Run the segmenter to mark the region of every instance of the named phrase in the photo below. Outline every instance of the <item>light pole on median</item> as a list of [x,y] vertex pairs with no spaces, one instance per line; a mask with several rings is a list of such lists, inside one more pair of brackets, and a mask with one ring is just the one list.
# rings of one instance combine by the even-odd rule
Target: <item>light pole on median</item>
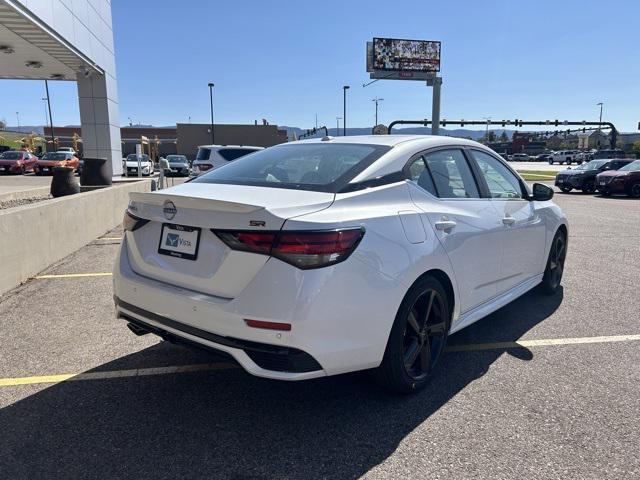
[[598,129],[600,132],[602,120],[603,106],[603,102],[600,102],[596,104],[599,106],[600,106],[599,123],[600,123]]
[[346,85],[342,87],[343,89],[343,136],[346,136],[346,117],[347,119],[346,112],[346,93],[350,86]]
[[211,130],[211,140],[212,144],[215,144],[214,125],[213,101],[213,91],[214,83],[208,83],[208,85],[210,92],[210,108],[211,122],[210,126]]
[[375,102],[375,125],[373,126],[377,126],[378,124],[378,102],[383,101],[385,100],[382,98],[375,97],[372,101]]

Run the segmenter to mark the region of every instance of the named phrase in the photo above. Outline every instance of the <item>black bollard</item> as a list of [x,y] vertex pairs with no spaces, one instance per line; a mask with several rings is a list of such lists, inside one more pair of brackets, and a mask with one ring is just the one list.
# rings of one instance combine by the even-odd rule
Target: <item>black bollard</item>
[[83,160],[83,166],[80,179],[80,183],[84,186],[107,186],[112,184],[112,172],[107,162],[107,158],[89,158],[85,157]]
[[80,193],[80,186],[76,178],[73,174],[73,168],[69,167],[54,167],[50,193],[54,197],[58,197]]

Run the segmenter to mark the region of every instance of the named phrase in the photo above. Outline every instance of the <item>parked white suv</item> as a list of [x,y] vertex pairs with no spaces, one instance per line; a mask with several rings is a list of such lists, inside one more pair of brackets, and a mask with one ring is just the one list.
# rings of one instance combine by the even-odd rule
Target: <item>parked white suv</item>
[[562,151],[557,151],[552,154],[548,161],[549,165],[556,163],[562,164],[565,163],[569,165],[575,161],[576,161],[576,152],[572,150],[564,150]]
[[264,147],[235,145],[204,145],[198,147],[196,158],[192,165],[194,174],[199,175],[213,169],[224,165],[231,161],[256,151],[263,150]]

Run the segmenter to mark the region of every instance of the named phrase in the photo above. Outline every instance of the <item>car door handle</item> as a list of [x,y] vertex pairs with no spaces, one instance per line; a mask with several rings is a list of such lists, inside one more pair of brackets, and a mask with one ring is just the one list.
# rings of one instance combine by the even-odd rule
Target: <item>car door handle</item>
[[439,221],[435,222],[435,228],[438,230],[443,231],[447,233],[449,233],[457,224],[455,221],[443,218]]
[[507,217],[502,218],[502,223],[507,226],[511,226],[515,223],[516,219],[515,218],[510,216],[505,216]]

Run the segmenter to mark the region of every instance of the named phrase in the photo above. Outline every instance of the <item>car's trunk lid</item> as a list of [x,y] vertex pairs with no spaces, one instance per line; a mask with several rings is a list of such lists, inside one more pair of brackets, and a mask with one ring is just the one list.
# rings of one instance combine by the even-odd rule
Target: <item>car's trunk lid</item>
[[[211,230],[245,230],[267,231],[280,230],[286,219],[320,210],[329,207],[334,199],[334,194],[330,193],[274,188],[220,184],[186,183],[166,190],[148,193],[132,193],[129,209],[132,214],[151,221],[142,227],[127,234],[128,252],[132,267],[139,274],[168,283],[196,291],[232,299],[246,286],[268,260],[268,256],[229,249]],[[166,246],[161,242],[167,242],[169,232],[179,235],[171,226],[195,227],[199,229],[195,259],[179,258],[166,253]],[[191,241],[196,239],[196,234],[187,234]]]

